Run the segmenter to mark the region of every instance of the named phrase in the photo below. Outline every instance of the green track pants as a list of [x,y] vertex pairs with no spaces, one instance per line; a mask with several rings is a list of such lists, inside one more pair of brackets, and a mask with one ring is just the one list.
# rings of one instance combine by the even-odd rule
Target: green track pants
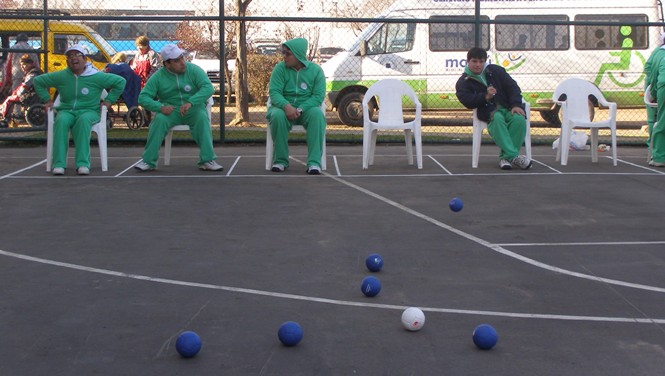
[[185,124],[189,125],[191,136],[199,147],[199,165],[216,159],[213,147],[210,123],[205,105],[191,106],[186,115],[181,116],[177,106],[170,115],[166,115],[160,112],[156,113],[149,125],[149,131],[146,146],[142,157],[143,161],[152,167],[156,169],[159,156],[159,150],[163,141],[171,128],[176,125]]
[[281,108],[270,107],[266,117],[268,119],[270,131],[273,139],[274,147],[273,163],[283,164],[286,168],[289,164],[288,134],[291,130],[294,124],[302,124],[306,130],[306,139],[308,147],[308,152],[307,165],[321,167],[322,145],[325,135],[326,123],[325,116],[319,107],[313,107],[303,112],[298,119],[291,121],[287,118],[285,113]]
[[525,117],[518,114],[512,114],[510,110],[505,108],[500,108],[494,114],[493,118],[488,124],[488,131],[495,143],[501,150],[499,157],[501,159],[505,159],[510,161],[518,155],[521,147],[524,142],[526,134],[526,121]]
[[69,135],[70,129],[75,147],[75,167],[90,167],[90,151],[91,129],[94,124],[100,121],[100,110],[59,110],[54,120],[53,161],[52,168],[67,168],[67,160],[66,160],[69,143]]

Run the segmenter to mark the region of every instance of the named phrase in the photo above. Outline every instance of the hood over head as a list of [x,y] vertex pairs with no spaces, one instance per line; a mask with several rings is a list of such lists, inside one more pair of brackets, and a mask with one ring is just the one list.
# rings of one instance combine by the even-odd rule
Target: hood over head
[[307,67],[311,63],[307,59],[308,41],[304,38],[297,38],[284,42],[283,45],[289,48],[296,58]]

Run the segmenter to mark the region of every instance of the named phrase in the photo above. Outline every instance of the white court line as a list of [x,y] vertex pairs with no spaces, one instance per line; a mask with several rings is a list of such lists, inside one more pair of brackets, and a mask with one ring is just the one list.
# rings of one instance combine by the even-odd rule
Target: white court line
[[[638,167],[642,169],[660,174],[665,174],[665,172],[658,170],[653,167],[648,166],[644,166],[630,162],[617,158],[617,161],[627,164],[631,166]],[[611,157],[607,157],[610,158],[611,160]]]
[[338,162],[337,157],[336,155],[333,155],[333,160],[337,176],[341,176],[341,170],[340,170]]
[[539,161],[535,159],[532,159],[532,161],[549,169],[556,173],[561,174],[562,172],[554,168],[549,165]]
[[134,163],[114,176],[115,177],[119,177],[124,174],[128,171],[130,170],[140,162],[143,161],[140,159]]
[[[244,288],[184,281],[171,279],[153,277],[85,266],[51,260],[0,250],[0,255],[23,260],[88,272],[150,282],[189,287],[201,288],[272,297],[345,306],[385,309],[404,310],[410,306],[350,301],[291,294]],[[665,319],[621,317],[587,316],[526,313],[491,311],[454,309],[434,307],[419,307],[424,311],[442,313],[522,318],[557,320],[628,323],[651,324],[665,324]]]
[[495,245],[506,247],[533,246],[596,246],[594,245],[603,246],[626,245],[654,245],[665,244],[665,241],[621,241],[617,242],[573,242],[551,243],[501,243]]
[[496,252],[523,262],[533,266],[554,272],[575,277],[603,283],[626,287],[650,291],[665,293],[665,288],[634,283],[591,275],[572,271],[541,262],[508,250],[496,244],[491,243],[485,240],[439,221],[415,210],[398,203],[369,190],[335,176],[327,175],[331,178],[358,191],[366,194],[394,207],[443,229],[447,230]]
[[241,156],[237,156],[234,162],[227,172],[226,176],[230,176],[232,172],[238,163],[239,163]]
[[442,164],[431,155],[427,155],[429,159],[430,158],[435,163],[449,175],[453,175],[450,171],[445,168]]
[[40,165],[44,164],[46,161],[46,159],[43,160],[32,165],[19,170],[17,170],[11,173],[0,176],[0,180],[2,180],[18,174],[31,169]]

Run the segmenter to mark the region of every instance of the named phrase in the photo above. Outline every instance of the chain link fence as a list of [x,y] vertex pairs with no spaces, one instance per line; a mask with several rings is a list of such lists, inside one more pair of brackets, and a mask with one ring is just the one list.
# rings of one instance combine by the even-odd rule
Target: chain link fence
[[[519,84],[532,110],[532,142],[551,143],[560,133],[560,111],[551,98],[557,83],[568,77],[579,77],[595,83],[609,100],[618,103],[619,143],[644,145],[647,136],[644,102],[644,68],[651,51],[656,48],[664,25],[660,0],[613,1],[539,0],[474,1],[470,0],[341,0],[332,2],[295,0],[238,0],[234,2],[196,0],[186,3],[170,0],[159,2],[135,0],[124,1],[72,0],[37,1],[25,0],[0,0],[4,10],[0,17],[0,58],[2,62],[2,100],[11,94],[20,72],[16,57],[26,53],[37,54],[42,69],[49,72],[66,68],[65,49],[77,42],[89,49],[88,60],[102,71],[111,63],[128,64],[138,52],[135,38],[146,36],[157,53],[165,44],[174,43],[187,50],[190,61],[206,70],[216,89],[213,122],[215,139],[226,142],[265,142],[267,87],[272,67],[281,60],[281,42],[300,36],[309,39],[308,58],[322,65],[327,76],[328,142],[360,143],[362,139],[362,97],[370,84],[387,77],[402,79],[416,91],[423,105],[423,143],[471,142],[471,111],[463,108],[455,96],[455,83],[466,67],[466,50],[475,45],[488,49],[490,62],[503,66]],[[145,142],[150,116],[140,107],[122,100],[111,109],[109,138],[111,142]],[[8,128],[0,128],[0,139],[12,141],[45,141],[43,112],[27,99],[8,112]],[[595,118],[602,119],[608,113],[591,98]],[[304,141],[304,135],[293,134],[292,139]],[[608,142],[608,134],[601,134],[601,142]],[[379,141],[399,140],[389,137]]]

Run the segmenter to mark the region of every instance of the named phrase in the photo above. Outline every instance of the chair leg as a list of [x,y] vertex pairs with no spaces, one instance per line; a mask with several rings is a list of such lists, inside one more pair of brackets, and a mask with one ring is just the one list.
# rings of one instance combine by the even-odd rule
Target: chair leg
[[164,162],[165,166],[170,166],[172,144],[173,130],[169,130],[166,137],[165,137],[164,158]]
[[54,124],[54,114],[51,108],[47,113],[47,136],[46,159],[46,171],[51,173],[52,167],[53,148],[54,128],[53,130]]
[[326,142],[325,133],[322,142],[322,146],[321,151],[322,149],[321,163],[321,167],[323,171],[327,170],[327,157]]
[[371,141],[369,146],[370,150],[369,155],[369,165],[374,165],[375,153],[377,142],[378,135],[378,131],[379,130],[376,129],[372,130],[370,139]]
[[271,170],[272,166],[274,150],[273,138],[272,137],[270,129],[270,125],[268,124],[267,128],[266,137],[266,148],[265,165],[265,169],[267,170]]
[[415,143],[416,151],[416,156],[417,168],[422,170],[423,166],[422,145],[422,141],[421,130],[417,128],[414,132]]
[[526,132],[525,141],[525,149],[527,158],[530,160],[532,159],[531,140],[531,132],[530,127],[529,120],[527,120]]
[[562,127],[560,138],[559,150],[560,154],[561,165],[565,166],[567,163],[569,151],[570,140],[570,136],[572,129],[567,127]]
[[414,161],[413,156],[412,136],[412,132],[409,128],[404,130],[405,134],[404,133],[405,138],[406,150],[408,162],[409,165],[413,165]]
[[475,124],[473,125],[472,148],[472,168],[477,168],[478,166],[479,160],[480,148],[482,140],[482,133],[483,127],[479,124]]
[[597,164],[598,160],[598,132],[599,134],[598,128],[592,128],[590,131],[590,138],[592,162]]
[[371,141],[370,136],[371,138],[371,133],[367,127],[363,131],[363,149],[362,168],[364,169],[368,169],[369,165],[369,160],[370,146],[369,146]]
[[102,170],[104,172],[108,171],[108,160],[107,137],[106,128],[105,130],[106,124],[102,124],[103,130],[100,130],[97,136],[98,140],[98,145],[100,153],[101,164]]
[[611,140],[612,146],[611,144],[612,151],[613,165],[617,167],[617,144],[616,133],[616,129],[611,129]]

